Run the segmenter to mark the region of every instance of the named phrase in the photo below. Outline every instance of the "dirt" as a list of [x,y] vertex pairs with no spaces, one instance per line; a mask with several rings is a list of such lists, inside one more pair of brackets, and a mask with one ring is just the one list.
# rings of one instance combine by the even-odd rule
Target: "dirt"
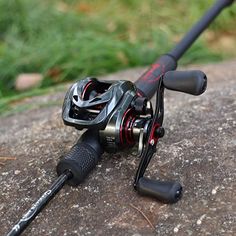
[[[184,189],[183,197],[178,203],[170,205],[163,204],[149,198],[139,196],[133,189],[132,185],[134,176],[139,160],[135,155],[129,152],[112,155],[105,154],[99,164],[82,185],[76,188],[65,186],[25,231],[23,235],[131,235],[135,236],[144,235],[235,235],[236,231],[236,164],[235,160],[236,142],[236,59],[223,63],[191,66],[187,69],[200,69],[208,75],[208,88],[205,94],[197,97],[169,91],[165,92],[165,120],[166,136],[159,141],[157,152],[149,166],[147,175],[153,178],[168,179],[180,181]],[[67,87],[64,91],[32,98],[24,101],[25,105],[31,107],[32,103],[40,104],[39,108],[30,109],[7,117],[0,117],[0,214],[0,235],[6,235],[11,228],[46,189],[56,177],[55,167],[60,156],[64,155],[76,141],[80,134],[75,129],[64,126],[61,117],[61,104]],[[105,79],[136,79],[144,69],[140,68],[121,72],[105,77]],[[49,102],[56,105],[46,106],[40,106]]]

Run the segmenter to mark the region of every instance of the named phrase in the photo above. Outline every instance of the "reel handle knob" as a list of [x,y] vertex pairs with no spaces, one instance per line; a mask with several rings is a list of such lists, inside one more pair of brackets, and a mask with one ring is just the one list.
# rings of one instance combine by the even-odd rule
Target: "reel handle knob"
[[93,132],[89,130],[83,134],[79,140],[71,149],[67,155],[60,160],[57,166],[56,170],[58,175],[60,175],[63,173],[68,170],[72,173],[72,177],[71,178],[67,180],[67,183],[72,186],[76,186],[80,184],[86,177],[96,166],[103,152],[103,150],[98,140],[99,140],[97,135],[95,131]]
[[182,193],[182,187],[179,182],[169,181],[161,181],[153,180],[143,177],[141,177],[138,182],[136,189],[141,195],[143,195],[156,198],[158,200],[165,203],[174,203],[181,199]]
[[186,93],[194,95],[199,95],[205,92],[207,85],[207,79],[206,74],[201,71],[197,70],[194,70],[190,71],[170,71],[164,74],[163,79],[163,83],[165,88],[172,90]]

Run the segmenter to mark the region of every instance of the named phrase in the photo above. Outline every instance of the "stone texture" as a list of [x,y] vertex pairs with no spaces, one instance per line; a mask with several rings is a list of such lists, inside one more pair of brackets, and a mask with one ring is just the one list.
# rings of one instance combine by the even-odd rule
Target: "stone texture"
[[42,82],[43,78],[44,77],[40,74],[36,73],[31,73],[27,74],[22,74],[18,75],[15,82],[15,86],[16,90],[21,91],[33,88],[37,86]]
[[[208,76],[209,80],[207,92],[203,95],[198,97],[167,91],[165,95],[165,120],[166,136],[158,143],[158,151],[149,166],[148,175],[155,178],[180,180],[184,188],[184,194],[182,200],[172,205],[164,205],[152,199],[139,196],[132,188],[133,179],[139,160],[129,152],[112,155],[105,154],[101,162],[82,185],[77,188],[66,186],[60,192],[26,230],[24,235],[137,235],[235,235],[236,229],[236,164],[235,160],[236,140],[236,60],[217,64],[191,66],[190,69],[202,69]],[[24,100],[16,105],[22,104],[29,107],[33,104],[34,109],[6,117],[0,118],[0,157],[15,157],[15,160],[1,160],[0,171],[0,235],[5,235],[11,227],[47,188],[56,177],[55,168],[58,158],[67,152],[77,139],[79,135],[77,131],[72,128],[64,126],[61,120],[61,105],[66,89],[64,91]],[[136,79],[144,69],[133,69],[110,75],[105,79]],[[156,228],[154,229],[134,206],[139,208]],[[47,107],[49,100],[51,105]]]

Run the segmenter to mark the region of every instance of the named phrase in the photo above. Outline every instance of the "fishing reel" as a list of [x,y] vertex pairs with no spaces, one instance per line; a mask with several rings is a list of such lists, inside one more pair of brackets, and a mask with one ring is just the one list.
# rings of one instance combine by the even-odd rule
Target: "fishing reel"
[[[150,101],[138,94],[136,87],[131,81],[100,81],[94,78],[86,78],[73,85],[66,95],[63,108],[63,119],[65,124],[72,126],[80,130],[85,129],[94,129],[99,131],[99,139],[105,150],[110,153],[114,153],[133,146],[142,137],[146,137],[148,130],[149,124],[153,116],[153,109]],[[142,148],[140,145],[140,151]]]
[[151,180],[143,176],[145,171],[153,155],[156,151],[156,146],[158,139],[163,137],[165,132],[162,126],[164,114],[164,106],[163,97],[165,88],[195,95],[200,95],[205,91],[207,83],[206,75],[200,71],[170,71],[161,76],[159,80],[156,95],[155,109],[153,109],[151,103],[136,87],[132,82],[123,80],[117,81],[100,81],[95,78],[87,78],[76,83],[70,88],[65,97],[62,116],[65,124],[74,127],[79,130],[85,129],[92,130],[95,134],[97,131],[99,138],[99,142],[106,152],[113,153],[134,147],[136,144],[140,158],[140,163],[135,178],[134,187],[139,193],[154,197],[164,202],[171,203],[178,201],[181,198],[182,188],[179,183],[170,181],[161,181]]

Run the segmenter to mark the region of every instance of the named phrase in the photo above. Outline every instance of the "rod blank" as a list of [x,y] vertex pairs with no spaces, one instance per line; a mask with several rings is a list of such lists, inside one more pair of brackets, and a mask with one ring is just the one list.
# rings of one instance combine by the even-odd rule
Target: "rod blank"
[[45,192],[43,194],[31,207],[23,216],[18,222],[7,235],[8,236],[17,236],[21,234],[25,229],[33,220],[42,210],[47,204],[60,190],[64,185],[66,181],[72,177],[71,171],[67,171],[59,176],[49,189]]

